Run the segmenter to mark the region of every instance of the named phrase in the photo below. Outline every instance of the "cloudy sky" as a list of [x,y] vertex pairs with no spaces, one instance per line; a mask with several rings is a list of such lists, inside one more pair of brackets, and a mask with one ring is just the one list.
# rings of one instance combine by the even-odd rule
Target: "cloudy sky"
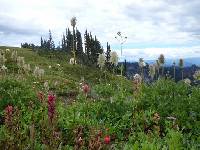
[[41,36],[48,37],[48,29],[51,29],[56,45],[60,39],[62,34],[66,27],[70,27],[70,19],[73,15],[77,17],[77,28],[83,33],[87,29],[97,36],[101,43],[105,47],[107,40],[111,45],[112,50],[119,52],[120,47],[118,41],[114,38],[117,32],[121,31],[123,35],[128,37],[123,46],[123,56],[136,60],[140,57],[147,59],[156,59],[162,52],[166,57],[174,59],[181,57],[185,58],[190,57],[200,57],[200,0],[0,0],[0,45],[4,45],[19,46],[21,42],[27,42],[39,44]]

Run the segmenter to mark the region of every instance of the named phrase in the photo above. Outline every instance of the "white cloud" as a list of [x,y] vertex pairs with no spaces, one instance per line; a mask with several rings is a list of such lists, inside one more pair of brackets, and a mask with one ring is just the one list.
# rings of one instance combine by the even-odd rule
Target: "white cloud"
[[[179,56],[179,49],[181,49],[180,55],[190,56],[188,53],[188,49],[181,46],[183,44],[187,45],[187,43],[192,46],[189,50],[193,51],[194,45],[190,44],[199,42],[200,26],[200,19],[199,14],[200,0],[194,0],[189,1],[183,0],[115,0],[58,0],[11,0],[13,1],[5,0],[0,0],[0,44],[7,45],[20,45],[21,42],[29,42],[40,43],[40,36],[48,35],[48,29],[52,29],[53,37],[56,41],[59,41],[63,32],[65,32],[65,28],[70,27],[70,19],[72,16],[76,16],[78,20],[77,27],[83,34],[86,28],[87,29],[97,36],[104,46],[107,41],[112,45],[117,45],[118,43],[114,37],[118,31],[122,31],[128,38],[126,43],[130,48],[130,53],[127,48],[126,52],[135,55],[140,55],[141,50],[143,55],[148,55],[142,57],[153,57],[162,51],[167,53],[171,57]],[[147,43],[151,43],[151,47],[158,47],[158,45],[168,45],[167,47],[162,49],[154,48],[150,48],[146,50],[133,49],[137,52],[132,52],[131,45],[141,44],[146,45]],[[170,45],[180,45],[179,48],[167,50]],[[189,54],[193,54],[191,51]]]

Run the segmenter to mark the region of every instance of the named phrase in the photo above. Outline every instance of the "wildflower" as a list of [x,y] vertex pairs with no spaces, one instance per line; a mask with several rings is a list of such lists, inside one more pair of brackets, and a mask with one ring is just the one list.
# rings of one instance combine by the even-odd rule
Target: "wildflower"
[[45,91],[48,92],[49,88],[48,81],[45,81],[44,84]]
[[4,63],[8,60],[6,59],[4,54],[0,54],[0,64],[6,64]]
[[18,56],[17,59],[17,63],[18,67],[23,67],[25,62],[24,59],[24,57],[22,57]]
[[10,49],[6,49],[6,52],[9,53],[10,51]]
[[185,80],[184,78],[184,83],[188,85],[192,84],[191,83],[191,80],[187,78]]
[[182,68],[183,68],[184,64],[184,60],[183,59],[179,59],[179,67]]
[[77,64],[75,59],[74,58],[70,58],[70,64]]
[[115,66],[117,66],[118,62],[118,56],[116,52],[114,51],[115,52],[111,52],[110,62]]
[[193,76],[195,78],[193,79],[200,80],[200,70],[198,70],[196,71],[195,72]]
[[90,90],[90,88],[88,84],[84,84],[82,87],[82,91],[83,89],[84,94],[88,94]]
[[17,61],[17,56],[18,58],[17,51],[16,50],[12,52],[11,55],[11,59],[15,61]]
[[57,64],[58,67],[60,67],[60,64]]
[[52,67],[50,64],[48,68],[51,69]]
[[110,140],[111,140],[109,135],[108,135],[104,137],[104,143],[106,144],[110,144]]
[[160,64],[163,65],[165,62],[165,58],[163,54],[161,54],[158,59]]
[[133,78],[133,92],[136,97],[140,92],[142,80],[142,78],[139,74],[135,74]]
[[9,105],[5,108],[5,122],[8,126],[10,124],[12,120],[13,110],[13,106]]
[[74,28],[76,25],[76,21],[77,21],[76,17],[72,17],[71,20],[71,24]]
[[143,59],[144,58],[140,58],[138,63],[140,68],[142,68],[146,66],[146,64]]
[[55,81],[54,84],[55,88],[58,84],[58,81]]
[[49,94],[48,97],[48,116],[51,123],[52,123],[52,119],[54,118],[55,110],[55,102],[56,98],[53,94]]
[[4,65],[2,65],[1,69],[4,73],[5,72],[7,71],[7,67]]
[[36,65],[33,73],[35,77],[40,77],[44,76],[44,69],[41,69],[38,67]]
[[134,81],[138,82],[136,83],[141,83],[142,81],[142,79],[140,75],[139,74],[135,74],[133,78],[134,78]]
[[159,60],[156,60],[156,62],[155,66],[157,70],[159,70],[160,66]]
[[30,64],[24,64],[23,67],[24,71],[27,73],[31,71]]
[[149,74],[151,77],[153,79],[155,75],[156,69],[155,65],[153,64],[154,65],[149,65]]
[[99,54],[98,60],[98,64],[102,70],[103,66],[104,68],[105,62],[106,59],[104,54]]

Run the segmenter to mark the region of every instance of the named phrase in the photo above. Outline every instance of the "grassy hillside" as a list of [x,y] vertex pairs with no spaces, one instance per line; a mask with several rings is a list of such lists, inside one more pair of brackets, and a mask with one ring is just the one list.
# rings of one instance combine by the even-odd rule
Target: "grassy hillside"
[[[200,149],[200,135],[200,87],[187,84],[182,81],[177,83],[169,79],[161,79],[149,85],[136,81],[129,81],[121,77],[97,69],[79,65],[73,65],[69,64],[69,58],[71,57],[60,52],[48,53],[34,52],[29,49],[13,48],[6,52],[7,47],[0,47],[3,51],[6,60],[4,64],[8,69],[0,72],[0,149],[61,149],[65,150],[72,149],[88,149],[92,150],[103,149],[123,149],[127,150],[134,149],[155,150],[166,149]],[[25,60],[25,64],[30,64],[31,70],[25,70],[18,65],[16,60],[11,57],[13,49],[17,51],[18,56],[23,56]],[[38,66],[44,70],[44,75],[38,77],[33,74],[35,66]],[[84,81],[80,79],[84,77]]]

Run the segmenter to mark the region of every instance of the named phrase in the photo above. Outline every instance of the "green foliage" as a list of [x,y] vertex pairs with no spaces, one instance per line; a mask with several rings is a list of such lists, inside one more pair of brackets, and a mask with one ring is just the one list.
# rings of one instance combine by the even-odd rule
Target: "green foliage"
[[[144,150],[191,149],[199,149],[200,135],[200,119],[199,108],[200,90],[199,86],[189,86],[182,82],[176,83],[171,80],[161,79],[151,84],[142,84],[140,94],[136,99],[133,94],[133,86],[131,82],[122,77],[118,77],[105,72],[100,72],[94,68],[77,65],[71,65],[66,63],[70,57],[60,52],[46,52],[40,51],[38,56],[38,54],[26,49],[17,49],[20,56],[25,56],[25,61],[31,64],[32,69],[36,65],[45,69],[45,76],[40,79],[33,76],[32,72],[26,75],[11,71],[5,76],[0,76],[0,114],[0,149],[91,149],[99,144],[100,149],[140,149]],[[48,117],[49,108],[48,103],[47,92],[44,87],[44,81],[48,81],[50,91],[56,94],[55,115],[51,123]],[[8,117],[4,110],[7,105],[13,105],[13,110],[10,123],[5,119]],[[86,94],[81,90],[82,86],[79,82],[85,82],[89,84],[91,91]],[[44,92],[44,100],[38,100],[37,95],[38,91]],[[8,69],[15,68],[15,64],[11,61],[7,62]],[[110,144],[104,144],[104,137],[110,135]],[[85,81],[80,81],[81,77],[84,77]],[[51,64],[51,68],[47,67]]]
[[23,105],[27,105],[28,104],[30,100],[35,100],[36,98],[35,94],[34,93],[31,89],[33,87],[31,87],[27,84],[16,80],[14,79],[4,78],[6,79],[1,80],[0,83],[1,86],[0,87],[1,98],[0,99],[0,111],[1,111],[8,105],[19,106]]

